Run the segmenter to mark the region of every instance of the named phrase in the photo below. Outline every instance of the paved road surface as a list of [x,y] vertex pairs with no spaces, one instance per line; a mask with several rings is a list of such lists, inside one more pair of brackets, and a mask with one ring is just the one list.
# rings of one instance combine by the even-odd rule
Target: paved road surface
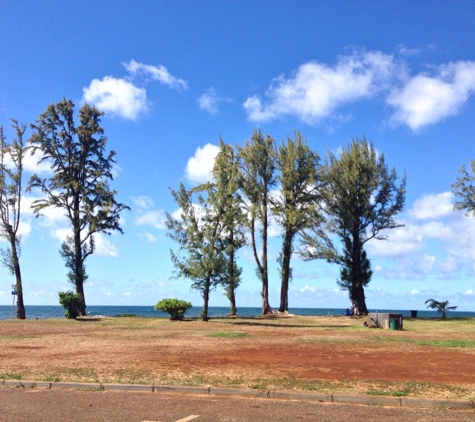
[[26,389],[0,387],[0,421],[57,422],[83,422],[87,421],[100,422],[197,422],[214,421],[251,422],[268,421],[277,422],[300,421],[361,421],[408,422],[475,421],[475,411],[436,410],[329,404],[316,403],[307,401],[292,401],[268,399],[211,396],[173,393],[150,393],[97,391]]

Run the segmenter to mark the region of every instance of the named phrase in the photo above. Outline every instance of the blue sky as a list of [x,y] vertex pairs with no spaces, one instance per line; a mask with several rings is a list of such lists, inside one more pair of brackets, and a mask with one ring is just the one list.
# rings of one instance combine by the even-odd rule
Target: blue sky
[[[98,238],[96,254],[87,260],[86,300],[89,305],[152,305],[165,297],[179,297],[201,306],[201,296],[191,291],[187,280],[171,280],[170,248],[175,246],[166,236],[163,213],[177,211],[168,189],[177,187],[181,181],[189,188],[208,178],[220,136],[227,143],[242,145],[256,127],[279,141],[300,129],[311,147],[324,157],[328,151],[336,152],[353,137],[365,135],[400,174],[407,173],[406,209],[399,219],[406,227],[392,231],[387,242],[372,241],[367,250],[375,273],[366,294],[369,309],[424,309],[427,298],[448,299],[461,310],[475,310],[475,220],[453,211],[454,199],[449,191],[460,167],[475,158],[475,27],[472,20],[475,7],[472,1],[330,1],[140,1],[47,1],[20,1],[0,3],[0,122],[10,139],[9,117],[27,124],[36,120],[49,104],[70,97],[79,108],[84,102],[94,103],[106,113],[102,121],[110,148],[117,152],[118,172],[112,186],[119,191],[118,199],[132,207],[121,219],[125,234]],[[71,287],[66,280],[66,270],[58,251],[69,226],[60,212],[52,210],[36,220],[27,206],[39,193],[24,196],[22,264],[26,304],[57,304],[57,292]],[[290,307],[348,307],[348,294],[337,289],[338,267],[318,261],[302,262],[295,256],[293,262],[294,279],[290,289]],[[260,306],[259,284],[249,248],[242,250],[239,262],[244,268],[243,283],[237,294],[237,306]],[[279,229],[274,227],[271,248],[270,306],[278,307],[279,278],[276,261],[280,246]],[[2,268],[0,272],[0,305],[10,305],[12,277]],[[34,157],[29,158],[26,181],[33,171],[48,176],[48,168],[37,167]],[[210,305],[228,305],[220,289],[212,293]]]

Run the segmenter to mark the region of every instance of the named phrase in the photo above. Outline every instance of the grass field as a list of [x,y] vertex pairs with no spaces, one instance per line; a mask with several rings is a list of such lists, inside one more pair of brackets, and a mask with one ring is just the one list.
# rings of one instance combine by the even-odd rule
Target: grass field
[[256,389],[311,390],[326,393],[361,394],[445,398],[475,399],[475,319],[405,319],[403,331],[365,328],[363,317],[296,317],[218,318],[205,322],[190,320],[175,322],[159,318],[123,317],[80,322],[61,319],[29,320],[0,320],[0,379],[10,379],[115,383],[202,385],[243,387]]

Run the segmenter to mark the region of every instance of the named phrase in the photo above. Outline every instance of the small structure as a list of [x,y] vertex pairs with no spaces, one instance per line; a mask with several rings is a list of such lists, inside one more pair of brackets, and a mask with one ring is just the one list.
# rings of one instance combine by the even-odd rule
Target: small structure
[[367,323],[369,327],[383,328],[397,330],[403,330],[403,315],[398,313],[381,313],[376,312],[376,313],[368,313],[368,319]]

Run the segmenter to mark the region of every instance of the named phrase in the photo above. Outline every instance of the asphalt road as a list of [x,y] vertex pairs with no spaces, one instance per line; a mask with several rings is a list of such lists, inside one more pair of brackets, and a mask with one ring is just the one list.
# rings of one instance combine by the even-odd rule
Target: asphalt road
[[95,391],[69,390],[51,390],[8,388],[0,388],[0,421],[59,422],[111,421],[122,422],[178,422],[231,421],[235,422],[260,421],[286,422],[291,421],[365,421],[406,422],[475,421],[475,411],[447,410],[438,410],[316,403],[308,401],[282,400],[260,398],[222,397],[191,394]]

